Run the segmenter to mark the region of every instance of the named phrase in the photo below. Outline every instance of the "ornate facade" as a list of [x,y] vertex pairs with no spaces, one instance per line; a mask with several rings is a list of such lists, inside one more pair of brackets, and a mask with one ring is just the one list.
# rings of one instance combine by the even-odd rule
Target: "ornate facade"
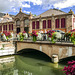
[[60,10],[56,9],[51,9],[33,18],[32,19],[32,31],[36,30],[37,31],[43,31],[43,33],[47,32],[49,30],[60,30],[66,32],[71,31],[69,30],[75,29],[75,16],[72,10],[71,10],[67,13],[64,12]]
[[60,10],[56,9],[51,9],[37,16],[33,17],[31,13],[29,14],[27,14],[23,13],[21,7],[19,13],[15,16],[11,17],[9,16],[11,15],[7,14],[1,18],[0,19],[0,32],[7,31],[14,32],[12,33],[16,34],[20,32],[23,32],[24,30],[28,33],[29,32],[30,33],[35,30],[38,32],[43,31],[41,32],[45,33],[49,30],[60,30],[66,32],[68,32],[70,30],[75,29],[75,16],[72,10],[71,10],[67,13],[64,12]]
[[21,7],[20,10],[18,14],[13,18],[14,20],[14,27],[13,25],[14,30],[13,30],[15,35],[15,33],[23,32],[24,30],[28,33],[30,29],[30,22],[32,17],[31,12],[29,15],[22,12],[22,11]]

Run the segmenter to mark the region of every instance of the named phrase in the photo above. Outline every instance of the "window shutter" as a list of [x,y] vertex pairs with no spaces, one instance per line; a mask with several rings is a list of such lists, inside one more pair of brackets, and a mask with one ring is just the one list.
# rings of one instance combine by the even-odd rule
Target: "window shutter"
[[62,18],[61,21],[61,28],[65,28],[65,18]]
[[51,28],[51,20],[48,20],[48,28]]
[[59,29],[59,19],[56,19],[55,23],[56,22],[55,24],[57,29],[58,27]]
[[13,29],[13,23],[11,27],[12,27],[12,31]]
[[39,21],[37,21],[36,24],[36,29],[39,29]]
[[5,31],[5,25],[3,25],[3,31]]
[[11,30],[11,27],[9,23],[9,30]]
[[47,28],[46,27],[46,20],[44,20],[43,23],[43,29]]
[[7,30],[7,24],[6,26],[6,32]]
[[33,21],[32,24],[32,29],[35,29],[35,21]]

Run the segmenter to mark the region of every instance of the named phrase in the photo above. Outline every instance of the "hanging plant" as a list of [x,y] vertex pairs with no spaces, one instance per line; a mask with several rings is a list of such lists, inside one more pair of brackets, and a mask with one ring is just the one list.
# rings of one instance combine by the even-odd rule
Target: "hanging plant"
[[33,41],[36,42],[37,40],[38,33],[35,31],[33,31],[31,36],[33,37]]

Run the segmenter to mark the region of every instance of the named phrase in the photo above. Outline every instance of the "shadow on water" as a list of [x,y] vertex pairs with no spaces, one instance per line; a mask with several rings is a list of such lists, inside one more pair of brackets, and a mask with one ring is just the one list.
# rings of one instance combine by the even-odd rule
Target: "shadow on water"
[[74,60],[75,62],[75,56],[71,56],[73,57],[69,57],[62,59],[61,59],[59,63],[66,65],[68,62],[69,61],[70,61]]
[[40,51],[32,49],[24,49],[20,51],[17,53],[17,54],[22,56],[35,59],[40,60],[46,61],[47,62],[51,62],[51,58],[47,55],[44,53]]

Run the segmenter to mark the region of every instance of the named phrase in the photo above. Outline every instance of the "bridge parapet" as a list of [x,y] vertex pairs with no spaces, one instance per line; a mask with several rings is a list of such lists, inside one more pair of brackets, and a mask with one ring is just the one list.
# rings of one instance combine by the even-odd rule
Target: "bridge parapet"
[[38,50],[46,54],[50,57],[52,58],[52,55],[58,55],[59,60],[67,57],[74,56],[75,56],[75,45],[74,45],[71,43],[59,43],[61,42],[57,43],[51,43],[48,41],[39,41],[35,42],[31,41],[13,41],[15,42],[16,52],[20,51],[24,49],[31,49]]

